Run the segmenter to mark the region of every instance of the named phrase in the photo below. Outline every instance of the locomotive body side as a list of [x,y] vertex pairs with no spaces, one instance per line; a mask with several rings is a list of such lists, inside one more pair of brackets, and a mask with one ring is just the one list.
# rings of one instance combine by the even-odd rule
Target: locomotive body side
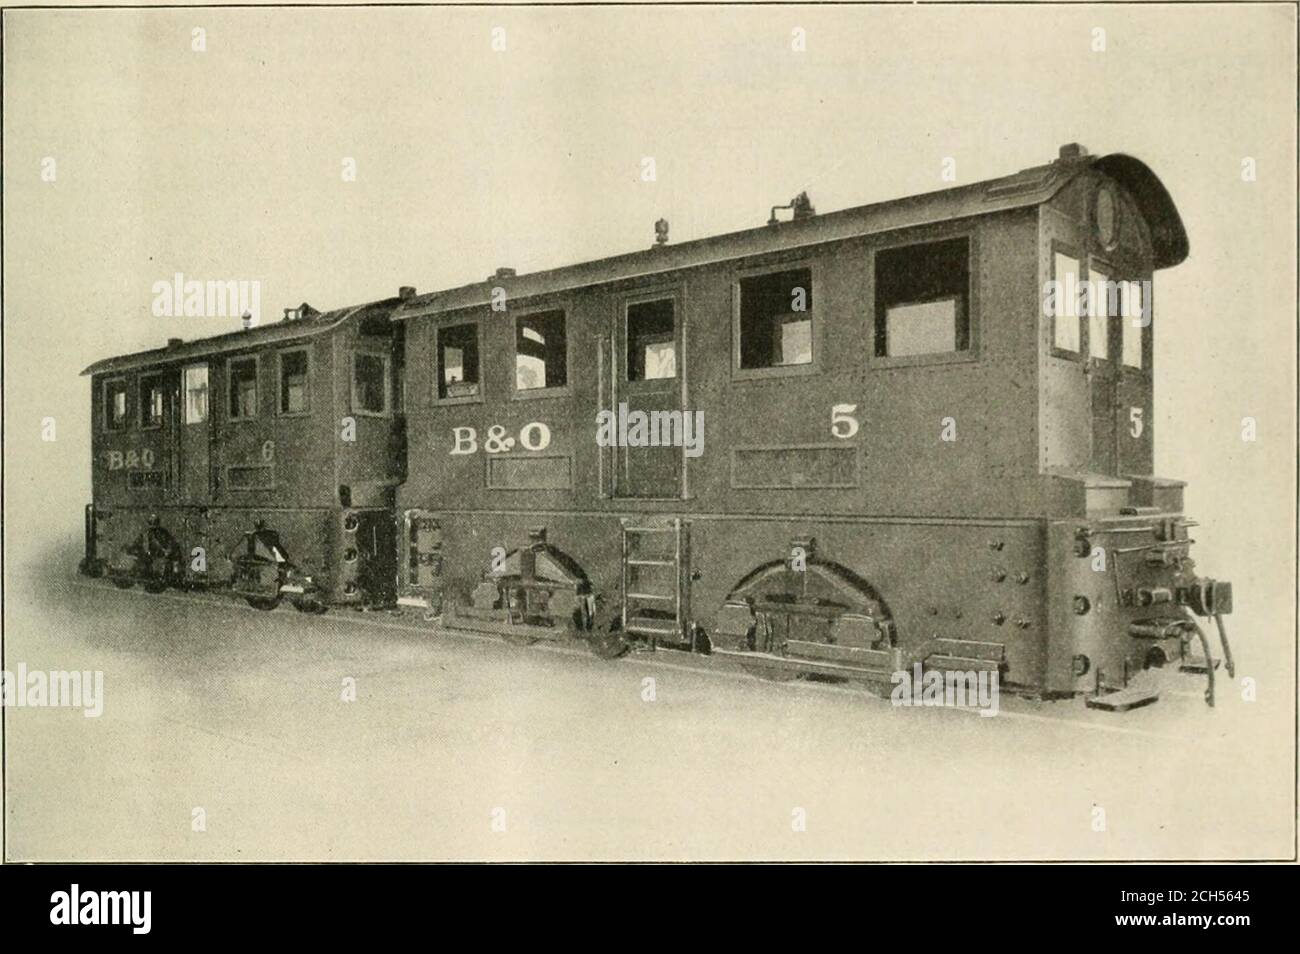
[[[108,573],[120,585],[232,588],[258,606],[270,607],[286,594],[305,607],[363,601],[392,601],[392,484],[398,469],[390,458],[395,415],[391,380],[386,383],[387,404],[375,415],[353,414],[354,353],[382,350],[385,376],[391,368],[390,302],[344,311],[108,361],[92,367],[92,504],[87,508],[85,572]],[[367,335],[363,319],[378,314]],[[357,500],[341,499],[357,486]]]
[[[397,502],[404,523],[401,590],[471,627],[536,636],[576,626],[648,644],[729,652],[768,670],[880,676],[906,665],[999,671],[1006,683],[1040,695],[1123,689],[1133,670],[1183,656],[1189,625],[1142,611],[1151,598],[1186,608],[1206,584],[1190,570],[1179,483],[1152,476],[1150,428],[1120,441],[1124,420],[1151,419],[1150,332],[1139,328],[1141,367],[1121,365],[1133,349],[1113,314],[1101,322],[1116,351],[1103,356],[1085,315],[1066,355],[1042,298],[1061,249],[1079,248],[1079,279],[1095,261],[1117,279],[1148,283],[1154,267],[1173,264],[1181,228],[1155,197],[1141,203],[1107,171],[1132,172],[1125,164],[1064,158],[1057,163],[969,191],[886,204],[852,237],[798,222],[700,244],[687,263],[654,249],[631,268],[625,258],[519,279],[510,274],[404,306],[395,317],[408,328],[409,475]],[[610,447],[597,438],[603,421],[620,440],[637,411],[701,413],[704,447]],[[1078,575],[1079,530],[1128,539],[1167,562]],[[894,324],[893,307],[953,322],[932,341],[892,350],[910,331]],[[1102,256],[1091,253],[1092,201],[1105,182],[1119,223]],[[772,300],[772,289],[804,296],[805,309],[753,309],[745,296]],[[791,345],[802,350],[794,361],[764,362],[764,353]],[[647,337],[635,325],[648,305],[656,314]],[[746,324],[756,310],[779,330]],[[652,358],[661,364],[655,380],[643,372]],[[1093,616],[1080,619],[1082,588]]]
[[[873,619],[856,639],[841,635],[837,656],[852,664],[882,642],[877,624],[893,626],[891,644],[909,652],[936,638],[994,643],[1004,622],[1044,631],[1042,580],[998,588],[988,582],[988,543],[999,538],[1025,569],[1042,565],[1044,490],[1034,455],[1036,220],[1033,210],[1021,210],[738,259],[532,298],[510,298],[501,312],[486,305],[408,322],[409,476],[399,493],[399,512],[437,523],[436,553],[424,560],[442,568],[428,586],[464,608],[502,609],[481,586],[496,556],[528,548],[528,529],[545,526],[547,543],[572,559],[597,605],[592,626],[654,630],[657,644],[691,645],[701,631],[722,651],[718,620],[737,585],[759,568],[788,559],[797,541],[816,541],[812,560],[850,569],[865,585],[854,584],[850,604]],[[880,250],[964,241],[969,264],[967,353],[905,358],[874,354],[874,261]],[[793,271],[807,273],[812,352],[810,363],[769,369],[744,369],[737,349],[745,281]],[[603,448],[597,441],[599,411],[681,409],[703,415],[703,448],[697,457],[682,448]],[[517,387],[519,324],[534,314],[564,313],[567,356],[564,387],[531,393]],[[655,300],[673,303],[676,373],[656,381],[629,381],[628,309]],[[438,398],[439,339],[480,341],[477,394]],[[1020,638],[1011,654],[1016,677],[1031,684],[1042,670],[1042,643]],[[953,570],[940,585],[929,571],[939,560]],[[944,440],[945,417],[956,420],[956,440]],[[731,641],[751,645],[750,624]]]

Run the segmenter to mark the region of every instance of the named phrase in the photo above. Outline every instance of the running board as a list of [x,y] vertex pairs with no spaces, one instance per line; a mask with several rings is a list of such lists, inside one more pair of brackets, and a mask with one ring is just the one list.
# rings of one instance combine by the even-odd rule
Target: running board
[[848,665],[827,660],[816,660],[762,653],[722,649],[714,647],[711,654],[737,661],[747,668],[817,675],[870,682],[892,683],[895,670],[890,651],[862,650],[877,657],[871,669],[864,665]]

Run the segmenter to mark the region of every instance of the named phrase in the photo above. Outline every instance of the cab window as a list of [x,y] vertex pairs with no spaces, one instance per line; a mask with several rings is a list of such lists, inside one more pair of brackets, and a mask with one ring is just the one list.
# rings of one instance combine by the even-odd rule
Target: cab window
[[516,360],[515,377],[516,391],[522,391],[561,388],[567,384],[567,342],[565,326],[565,313],[561,310],[516,317]]
[[808,365],[813,364],[813,291],[811,269],[800,268],[770,274],[747,277],[739,279],[739,369],[748,370]]
[[165,396],[162,378],[158,376],[149,376],[140,378],[139,389],[140,427],[145,429],[161,427],[164,420],[164,410]]
[[127,383],[125,379],[117,379],[104,382],[104,415],[105,429],[112,431],[124,430],[128,423],[128,396]]
[[355,353],[353,361],[353,411],[369,414],[385,414],[388,410],[388,362],[385,356],[363,353]]
[[1143,331],[1150,323],[1150,303],[1144,293],[1144,283],[1139,281],[1124,282],[1123,289],[1121,322],[1122,360],[1124,365],[1139,369],[1143,368]]
[[1107,272],[1097,265],[1090,265],[1088,300],[1089,339],[1089,353],[1092,358],[1104,360],[1109,358],[1110,319],[1118,310],[1118,293]]
[[674,300],[670,298],[631,304],[627,306],[627,342],[626,365],[628,381],[667,379],[676,377],[676,357]]
[[964,237],[881,250],[875,254],[875,356],[880,357],[906,357],[965,352],[970,349],[969,283],[969,240]]
[[1079,303],[1079,287],[1080,269],[1078,259],[1057,251],[1053,256],[1053,280],[1056,284],[1051,300],[1050,316],[1053,324],[1053,345],[1057,350],[1076,353],[1080,351],[1081,333],[1081,323]]
[[258,411],[257,361],[255,357],[231,359],[228,365],[229,391],[229,419],[234,420],[244,420],[256,418]]
[[439,329],[437,333],[436,355],[437,373],[437,399],[449,399],[478,397],[480,392],[478,329],[476,324],[464,324]]
[[209,395],[208,368],[205,364],[185,368],[183,377],[185,397],[185,424],[199,424],[207,421],[209,410]]
[[310,410],[310,393],[308,375],[308,353],[305,349],[279,353],[279,410],[281,415],[307,414]]

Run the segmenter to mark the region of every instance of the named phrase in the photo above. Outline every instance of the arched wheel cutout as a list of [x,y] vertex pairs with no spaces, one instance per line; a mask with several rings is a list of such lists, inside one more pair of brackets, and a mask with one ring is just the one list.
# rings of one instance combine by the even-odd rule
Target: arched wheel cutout
[[278,595],[274,597],[263,597],[249,596],[245,598],[249,606],[262,611],[271,611],[277,608],[282,598]]
[[467,616],[466,628],[474,629],[481,623],[490,624],[490,631],[512,645],[529,646],[541,640],[564,636],[588,638],[592,625],[592,590],[587,574],[577,560],[547,541],[544,527],[530,530],[528,545],[508,551],[500,562],[481,568],[480,582],[455,609],[452,617]]
[[831,657],[816,648],[820,646],[870,650],[884,650],[894,645],[894,630],[890,610],[873,586],[846,566],[811,556],[800,570],[780,559],[764,564],[747,574],[729,593],[719,611],[711,640],[719,650],[735,655],[742,668],[761,679],[787,681],[802,676],[781,660],[819,662]]

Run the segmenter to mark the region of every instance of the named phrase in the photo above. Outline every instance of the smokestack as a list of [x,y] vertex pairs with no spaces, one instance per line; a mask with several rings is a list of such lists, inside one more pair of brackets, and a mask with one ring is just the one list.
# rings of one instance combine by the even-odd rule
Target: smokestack
[[414,298],[416,294],[416,288],[413,286],[404,286],[399,286],[399,299],[405,301]]

